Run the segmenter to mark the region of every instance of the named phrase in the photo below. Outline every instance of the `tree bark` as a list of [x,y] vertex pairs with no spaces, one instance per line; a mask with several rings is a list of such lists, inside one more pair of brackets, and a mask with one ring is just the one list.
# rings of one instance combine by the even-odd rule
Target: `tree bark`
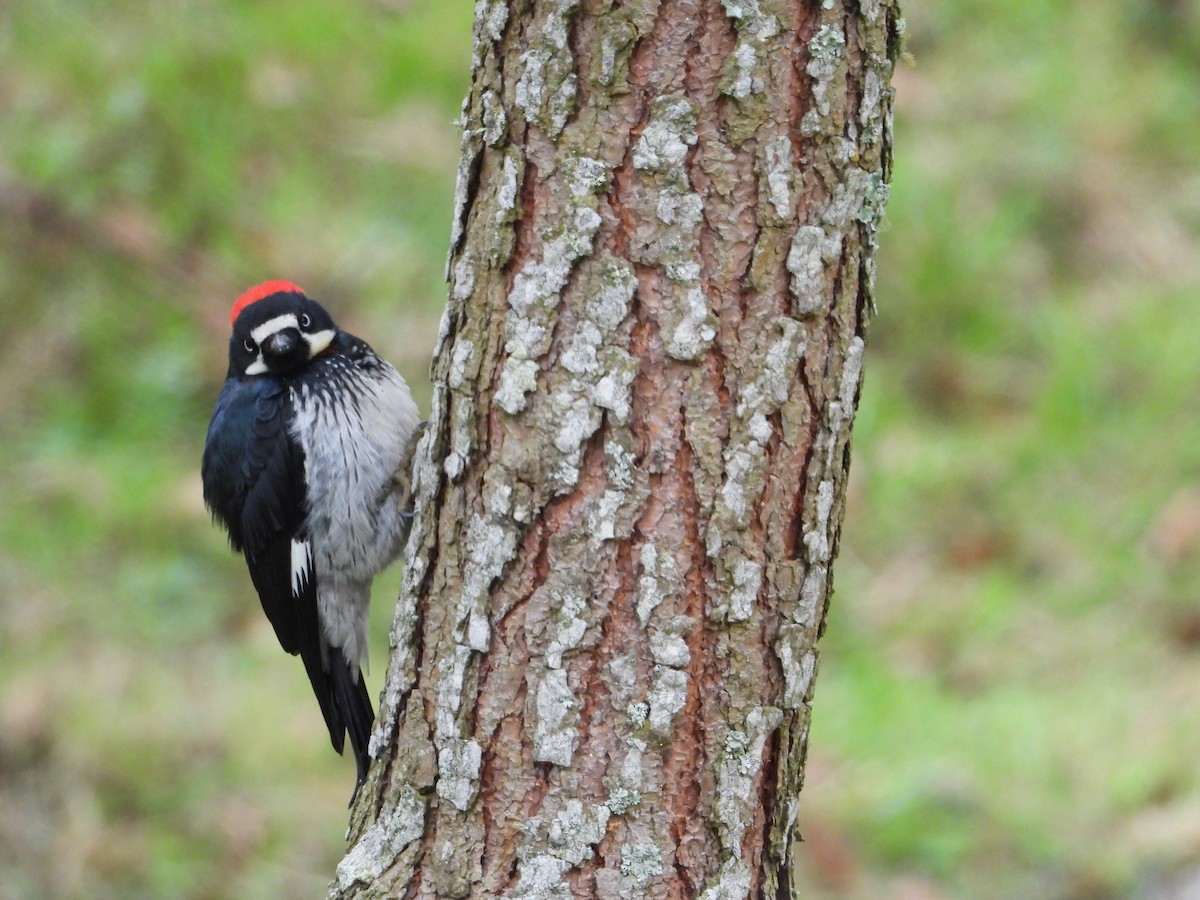
[[431,422],[416,454],[416,507],[369,779],[352,814],[349,848],[331,892],[335,897],[791,897],[793,827],[803,775],[813,682],[837,543],[874,278],[876,231],[890,177],[892,70],[903,21],[889,0],[478,0],[449,267],[450,296],[434,356]]

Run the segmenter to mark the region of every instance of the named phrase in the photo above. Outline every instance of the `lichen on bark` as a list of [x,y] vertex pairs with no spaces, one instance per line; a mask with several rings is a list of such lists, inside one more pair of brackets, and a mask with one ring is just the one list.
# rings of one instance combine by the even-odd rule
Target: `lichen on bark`
[[842,513],[850,433],[860,388],[867,322],[873,308],[874,252],[890,174],[891,69],[900,25],[895,3],[780,0],[478,0],[447,276],[451,287],[434,357],[431,420],[415,454],[416,507],[368,779],[352,814],[349,849],[331,891],[335,897],[786,897],[817,661]]

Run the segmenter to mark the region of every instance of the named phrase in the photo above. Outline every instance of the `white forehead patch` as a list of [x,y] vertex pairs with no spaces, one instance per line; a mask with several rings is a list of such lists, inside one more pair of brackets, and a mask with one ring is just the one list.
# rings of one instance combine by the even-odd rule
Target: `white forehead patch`
[[255,343],[261,345],[271,335],[277,332],[290,327],[299,330],[299,324],[295,314],[289,313],[272,318],[251,331],[251,337]]

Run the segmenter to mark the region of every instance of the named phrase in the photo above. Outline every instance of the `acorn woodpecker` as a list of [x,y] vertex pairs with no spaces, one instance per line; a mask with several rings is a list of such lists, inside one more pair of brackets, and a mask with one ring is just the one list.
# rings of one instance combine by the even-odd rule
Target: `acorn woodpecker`
[[410,518],[407,466],[418,421],[418,412],[404,379],[365,342],[337,328],[328,312],[289,281],[270,281],[246,291],[232,307],[228,372],[209,426],[201,465],[205,505],[228,532],[233,549],[244,554],[252,581],[283,650],[301,656],[335,749],[341,754],[347,732],[358,764],[353,800],[367,775],[369,735],[375,716],[360,668],[367,654],[367,617],[372,579],[397,556],[406,537]]

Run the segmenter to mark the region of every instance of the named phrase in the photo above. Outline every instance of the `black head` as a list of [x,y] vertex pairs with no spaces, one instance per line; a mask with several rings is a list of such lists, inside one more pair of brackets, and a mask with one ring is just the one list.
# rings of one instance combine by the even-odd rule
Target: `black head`
[[252,377],[260,375],[293,375],[305,367],[311,360],[326,350],[335,338],[338,330],[328,312],[318,303],[310,299],[296,286],[287,282],[268,282],[246,291],[235,305],[231,315],[233,328],[230,344],[229,377]]

